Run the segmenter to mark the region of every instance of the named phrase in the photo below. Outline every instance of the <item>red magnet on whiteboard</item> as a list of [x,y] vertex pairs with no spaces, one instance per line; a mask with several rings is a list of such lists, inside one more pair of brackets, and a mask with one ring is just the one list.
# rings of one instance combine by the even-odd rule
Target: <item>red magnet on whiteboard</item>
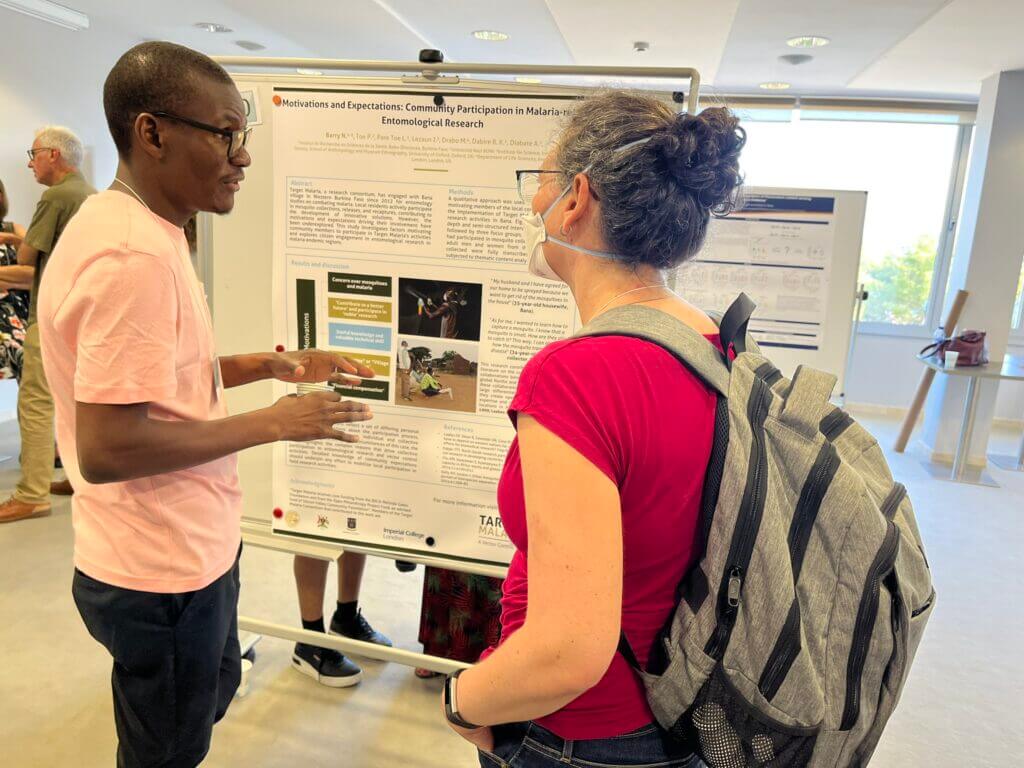
[[278,344],[275,349],[278,353],[282,353],[286,350],[285,349],[284,345],[283,345]]
[[273,515],[274,517],[279,519],[283,517],[283,510],[279,508],[275,508],[274,510],[273,508]]

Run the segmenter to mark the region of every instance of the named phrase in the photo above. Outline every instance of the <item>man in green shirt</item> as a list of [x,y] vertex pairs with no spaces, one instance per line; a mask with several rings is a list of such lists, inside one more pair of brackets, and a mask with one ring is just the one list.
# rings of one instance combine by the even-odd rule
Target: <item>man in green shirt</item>
[[442,387],[438,381],[433,376],[434,371],[433,367],[428,367],[427,371],[420,380],[420,388],[424,395],[429,397],[447,393],[453,400],[453,394],[450,387]]
[[30,308],[23,353],[23,373],[18,395],[18,414],[21,437],[21,475],[13,496],[0,505],[0,523],[47,515],[51,510],[49,497],[54,465],[54,406],[43,369],[36,314],[38,288],[48,258],[67,224],[85,199],[96,191],[85,181],[79,170],[83,157],[82,142],[68,128],[49,126],[38,131],[29,154],[29,164],[37,181],[48,188],[41,197],[30,225],[18,250],[18,266],[1,267],[3,283],[19,288],[31,289]]

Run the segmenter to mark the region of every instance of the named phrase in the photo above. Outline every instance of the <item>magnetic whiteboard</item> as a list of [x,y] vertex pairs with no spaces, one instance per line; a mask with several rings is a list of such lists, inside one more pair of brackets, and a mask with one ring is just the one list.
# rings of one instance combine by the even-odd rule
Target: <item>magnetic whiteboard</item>
[[740,291],[747,293],[758,305],[749,328],[763,350],[788,377],[803,363],[838,376],[835,394],[843,392],[852,328],[867,192],[759,187],[746,187],[742,206],[724,219],[712,219],[706,245],[696,259],[676,272],[676,289],[691,302],[703,308],[722,311]]
[[[200,276],[208,287],[218,348],[222,355],[263,351],[288,342],[272,324],[272,298],[278,295],[280,286],[274,283],[274,261],[273,257],[275,202],[278,193],[271,158],[275,144],[274,127],[275,94],[307,89],[370,94],[409,92],[422,96],[441,92],[455,100],[463,96],[498,95],[494,103],[520,98],[529,93],[539,98],[561,99],[578,97],[579,89],[529,88],[517,84],[445,81],[438,83],[411,82],[396,78],[357,78],[293,77],[277,75],[239,75],[235,78],[249,109],[250,121],[256,125],[248,146],[253,159],[232,214],[222,217],[201,216],[199,230]],[[245,495],[244,517],[251,522],[269,523],[273,509],[272,484],[275,470],[272,446],[262,446],[239,454],[239,473]],[[228,392],[228,405],[233,414],[269,406],[276,396],[273,382],[261,382]],[[409,552],[400,546],[374,545],[378,550],[400,556]],[[507,562],[505,556],[488,560],[477,556],[474,562]],[[444,555],[459,561],[459,552],[446,551]],[[345,544],[343,520],[337,539]],[[338,116],[339,131],[345,128],[344,116]],[[526,274],[516,266],[515,273]]]

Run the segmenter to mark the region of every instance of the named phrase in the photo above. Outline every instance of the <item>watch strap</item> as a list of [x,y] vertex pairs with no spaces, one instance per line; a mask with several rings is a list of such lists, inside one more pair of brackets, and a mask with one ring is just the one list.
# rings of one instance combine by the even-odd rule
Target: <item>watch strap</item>
[[449,722],[462,728],[469,729],[477,729],[483,726],[471,723],[461,717],[456,708],[456,682],[459,675],[463,670],[459,670],[448,677],[445,682],[444,699],[445,716]]

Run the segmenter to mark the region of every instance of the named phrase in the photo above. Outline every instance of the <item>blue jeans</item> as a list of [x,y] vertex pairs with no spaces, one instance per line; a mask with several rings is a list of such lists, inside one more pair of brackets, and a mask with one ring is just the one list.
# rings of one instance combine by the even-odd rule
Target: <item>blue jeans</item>
[[697,768],[703,765],[689,749],[672,741],[668,735],[654,723],[627,734],[611,738],[576,741],[563,739],[533,722],[497,726],[494,730],[495,743],[493,753],[480,751],[479,756],[481,768],[565,768],[570,765],[579,768]]

